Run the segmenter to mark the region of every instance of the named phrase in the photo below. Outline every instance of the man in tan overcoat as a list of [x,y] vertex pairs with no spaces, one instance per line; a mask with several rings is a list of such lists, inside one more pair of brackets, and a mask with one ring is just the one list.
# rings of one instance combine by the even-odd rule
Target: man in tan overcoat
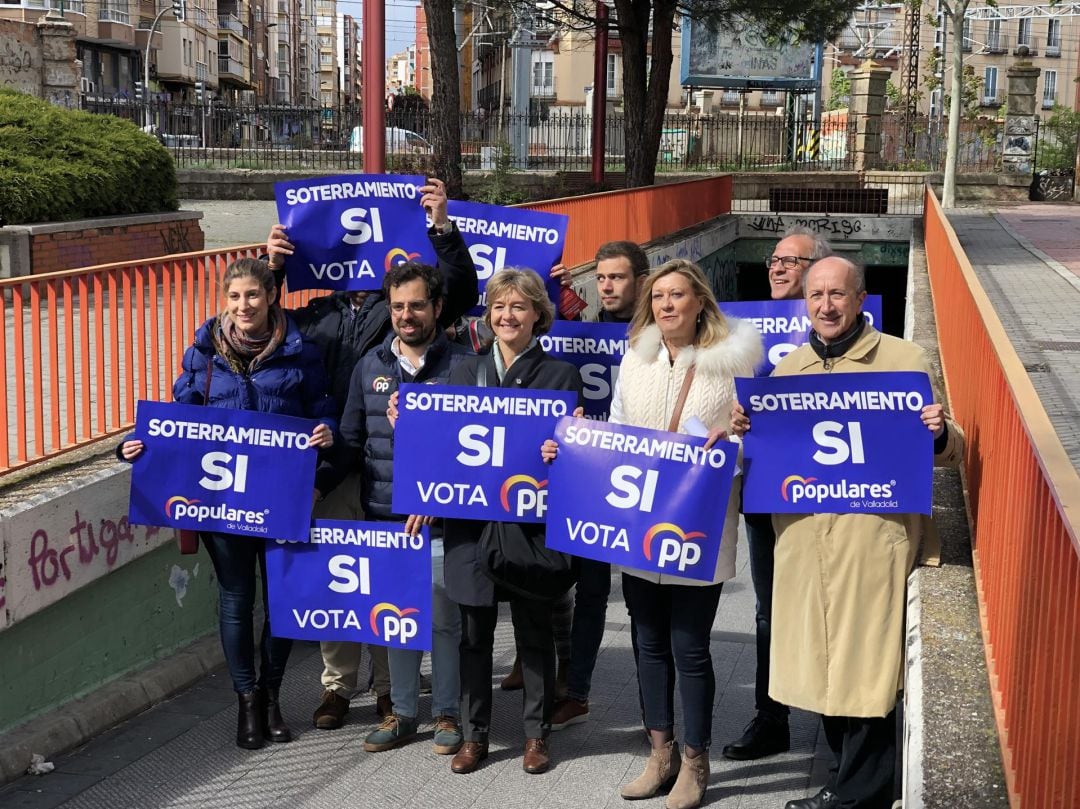
[[[821,714],[825,736],[836,760],[826,787],[814,796],[788,802],[785,809],[890,809],[894,792],[897,699],[903,685],[903,649],[906,582],[929,530],[929,519],[919,514],[851,514],[778,514],[773,517],[776,535],[770,696],[781,703]],[[775,375],[897,371],[932,371],[924,350],[914,343],[882,334],[865,321],[860,310],[866,295],[863,270],[846,259],[834,256],[815,262],[804,278],[805,299],[813,328],[810,342],[787,355],[775,369]],[[921,420],[933,434],[935,465],[957,465],[962,458],[963,434],[937,402],[922,409]],[[737,404],[730,423],[733,433],[740,436],[750,429],[749,418]]]

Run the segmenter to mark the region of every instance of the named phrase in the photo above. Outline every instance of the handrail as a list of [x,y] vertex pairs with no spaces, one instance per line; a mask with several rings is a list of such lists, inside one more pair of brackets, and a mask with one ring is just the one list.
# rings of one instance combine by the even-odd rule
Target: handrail
[[[256,256],[265,248],[261,244],[218,250],[209,250],[0,280],[0,399],[9,415],[0,431],[0,475],[130,429],[134,421],[135,403],[140,399],[167,399],[186,347],[193,341],[196,328],[218,310],[217,286],[226,266],[238,258]],[[299,306],[320,292],[305,291],[284,296],[285,306]]]
[[1080,780],[1076,752],[1080,747],[1080,545],[1080,476],[1069,458],[1022,363],[933,191],[927,186],[924,213],[926,257],[934,301],[942,363],[952,412],[966,432],[965,467],[983,635],[1011,805],[1036,808],[1080,806]]

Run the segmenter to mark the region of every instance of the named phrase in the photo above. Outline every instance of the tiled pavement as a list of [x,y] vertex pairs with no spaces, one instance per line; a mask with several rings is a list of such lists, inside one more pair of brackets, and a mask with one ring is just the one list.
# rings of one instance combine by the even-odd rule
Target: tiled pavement
[[1080,467],[1080,205],[1057,205],[1034,203],[992,211],[961,210],[949,212],[949,219],[1018,353],[1074,466]]
[[[252,752],[234,747],[235,699],[224,670],[207,677],[190,690],[99,737],[85,747],[56,760],[56,772],[40,777],[27,776],[0,790],[1,809],[193,809],[199,807],[310,809],[356,808],[365,809],[510,809],[514,807],[628,807],[618,794],[619,786],[639,773],[648,752],[640,727],[628,621],[616,578],[609,607],[607,630],[594,678],[590,721],[552,734],[553,769],[545,775],[529,776],[521,771],[520,695],[495,691],[492,755],[479,771],[466,777],[450,773],[448,758],[431,753],[430,727],[413,743],[394,751],[372,755],[362,751],[362,737],[375,726],[373,696],[357,697],[345,728],[331,732],[313,730],[309,720],[319,695],[320,659],[314,644],[297,644],[282,693],[285,714],[297,735],[295,742]],[[815,792],[825,778],[825,760],[816,717],[796,711],[792,717],[792,752],[756,763],[729,762],[720,756],[721,745],[739,735],[753,708],[753,599],[743,537],[738,578],[726,584],[713,630],[712,648],[717,682],[710,788],[704,805],[724,809],[780,809],[786,800]],[[508,671],[512,660],[512,628],[506,615],[497,628],[495,683]],[[662,800],[637,802],[642,809],[659,809]],[[421,699],[421,717],[430,711],[430,697]]]

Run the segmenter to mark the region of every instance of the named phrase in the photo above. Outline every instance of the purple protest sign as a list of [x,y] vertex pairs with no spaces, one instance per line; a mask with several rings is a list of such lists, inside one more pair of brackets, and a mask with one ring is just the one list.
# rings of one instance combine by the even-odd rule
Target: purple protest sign
[[628,348],[627,324],[609,323],[584,323],[571,321],[555,320],[548,333],[539,338],[541,346],[551,356],[568,361],[578,367],[582,377],[585,417],[606,420],[610,411],[611,401],[621,362]]
[[932,498],[933,438],[920,416],[923,407],[934,402],[928,375],[917,372],[868,372],[839,374],[833,373],[735,380],[738,398],[750,419],[751,428],[744,438],[744,472],[743,509],[748,513],[930,513]]
[[301,544],[277,542],[267,545],[266,567],[270,620],[275,636],[305,640],[366,642],[395,648],[431,650],[432,575],[430,539],[427,527],[417,537],[406,534],[401,523],[318,520],[310,528],[310,542]]
[[435,254],[427,235],[426,214],[419,202],[426,179],[418,175],[371,175],[357,174],[274,183],[279,220],[284,226],[296,252],[285,261],[288,289],[372,290],[381,288],[383,276],[391,266],[411,259],[435,264]]
[[486,305],[486,282],[497,272],[505,268],[532,269],[544,279],[550,299],[557,303],[560,291],[559,281],[550,279],[550,269],[561,261],[568,224],[568,216],[521,208],[515,208],[455,200],[449,200],[448,215],[456,223],[468,247],[476,267],[480,290],[479,302],[470,314],[482,314]]
[[131,479],[129,518],[131,523],[243,535],[259,539],[277,538],[304,541],[308,538],[317,451],[307,444],[316,421],[260,412],[171,403],[139,401],[133,437],[143,440],[145,449],[135,462]]
[[[723,301],[718,305],[725,315],[748,320],[758,329],[762,336],[766,355],[762,364],[756,371],[756,376],[768,376],[783,357],[799,346],[807,342],[812,329],[805,302],[802,298],[787,300],[743,301]],[[867,295],[863,305],[863,311],[869,323],[879,329],[882,321],[882,300],[880,295]]]
[[399,387],[399,420],[395,426],[393,512],[476,520],[519,522],[543,522],[546,509],[548,467],[541,459],[540,446],[554,434],[556,419],[573,411],[577,394],[564,391],[411,384]]
[[715,572],[736,463],[737,446],[723,441],[706,451],[704,438],[582,419],[561,418],[555,431],[560,451],[550,470],[546,547],[579,556],[652,572],[711,581]]

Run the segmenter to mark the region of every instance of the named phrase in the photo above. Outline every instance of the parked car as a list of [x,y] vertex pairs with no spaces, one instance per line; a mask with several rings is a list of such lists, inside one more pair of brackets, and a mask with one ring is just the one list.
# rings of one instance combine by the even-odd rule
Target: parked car
[[[413,131],[396,127],[385,127],[386,154],[430,154],[434,151],[432,145],[424,138]],[[362,153],[363,127],[354,127],[349,140],[349,151],[355,153]]]

